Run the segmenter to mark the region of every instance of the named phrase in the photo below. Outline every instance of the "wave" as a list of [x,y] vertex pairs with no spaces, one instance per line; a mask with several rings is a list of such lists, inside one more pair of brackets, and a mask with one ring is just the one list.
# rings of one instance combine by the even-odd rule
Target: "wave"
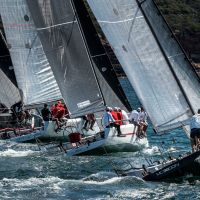
[[24,157],[32,155],[38,154],[38,151],[26,150],[22,151],[18,151],[11,149],[6,149],[8,150],[2,151],[0,152],[0,156],[3,157]]
[[106,172],[102,171],[91,175],[82,179],[85,183],[90,184],[104,185],[109,184],[113,185],[114,184],[121,184],[128,185],[132,182],[134,182],[134,185],[136,182],[140,183],[144,183],[144,180],[140,178],[132,176],[121,177],[117,176],[117,174],[113,172]]
[[159,147],[155,146],[151,146],[151,147],[143,149],[142,153],[150,155],[153,155],[158,154],[159,155],[160,154],[159,149]]

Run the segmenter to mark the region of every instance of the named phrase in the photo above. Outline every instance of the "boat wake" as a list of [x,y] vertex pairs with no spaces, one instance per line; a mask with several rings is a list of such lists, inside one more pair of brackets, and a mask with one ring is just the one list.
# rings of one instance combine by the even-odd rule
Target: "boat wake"
[[140,183],[145,181],[140,178],[131,176],[123,177],[118,177],[116,173],[112,172],[107,172],[101,171],[103,172],[96,173],[91,175],[87,177],[82,179],[85,183],[90,184],[96,184],[100,185],[109,184],[126,184],[124,185],[134,182],[134,185],[136,182]]

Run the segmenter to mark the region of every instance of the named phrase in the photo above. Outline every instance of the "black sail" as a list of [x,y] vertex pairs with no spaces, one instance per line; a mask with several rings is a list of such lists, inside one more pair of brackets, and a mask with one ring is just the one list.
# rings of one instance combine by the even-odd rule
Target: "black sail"
[[27,0],[28,5],[35,24],[45,52],[53,71],[55,77],[57,81],[63,97],[73,117],[80,116],[91,112],[95,112],[104,109],[104,103],[102,95],[94,73],[84,41],[70,0]]
[[97,32],[90,17],[87,9],[85,4],[83,0],[72,0],[76,9],[77,15],[81,25],[86,40],[88,45],[91,57],[94,62],[94,66],[102,91],[106,104],[112,106],[112,105],[130,111],[131,107],[129,103],[119,82],[111,63],[109,57],[108,57],[104,48],[102,45]]

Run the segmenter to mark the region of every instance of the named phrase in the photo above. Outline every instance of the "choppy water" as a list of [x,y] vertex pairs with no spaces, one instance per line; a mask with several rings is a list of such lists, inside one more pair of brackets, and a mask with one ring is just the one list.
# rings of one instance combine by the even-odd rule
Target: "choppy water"
[[[137,152],[121,153],[116,153],[100,156],[80,156],[68,158],[61,154],[52,155],[41,153],[37,151],[37,146],[33,144],[22,144],[18,145],[12,144],[4,144],[0,151],[0,200],[10,199],[17,200],[66,200],[71,199],[75,200],[82,199],[113,199],[111,200],[123,199],[200,199],[200,182],[199,180],[189,176],[169,182],[147,182],[135,177],[118,177],[114,172],[112,168],[112,163],[123,166],[127,159],[132,161],[135,166],[140,166],[147,158],[152,160],[160,158],[161,154],[159,150],[162,141],[164,141],[163,152],[170,151],[172,155],[183,153],[190,150],[190,146],[188,140],[181,130],[174,131],[172,134],[160,136],[155,135],[149,127],[148,135],[150,147]],[[132,98],[134,105],[138,106],[139,104],[135,98],[133,93],[129,92],[130,98]],[[179,143],[173,143],[174,138]],[[6,146],[10,146],[7,148],[2,148]]]

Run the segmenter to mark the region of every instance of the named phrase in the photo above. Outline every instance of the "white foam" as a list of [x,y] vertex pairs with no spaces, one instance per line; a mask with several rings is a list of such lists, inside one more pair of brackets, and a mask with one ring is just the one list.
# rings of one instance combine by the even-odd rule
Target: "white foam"
[[144,154],[153,155],[161,153],[159,152],[159,148],[156,146],[151,146],[153,147],[148,147],[150,148],[143,149],[143,152]]
[[172,147],[171,146],[168,150],[168,152],[176,152],[177,151],[176,148]]
[[7,149],[9,150],[2,151],[0,152],[0,156],[5,157],[23,157],[31,155],[38,153],[38,151],[27,150],[25,151],[16,151],[12,149]]
[[24,188],[37,186],[40,185],[49,184],[50,182],[50,184],[63,182],[63,179],[61,179],[57,177],[52,177],[40,178],[32,177],[32,178],[21,180],[23,179],[11,179],[5,178],[1,181],[4,182],[4,186],[6,182],[7,183],[10,184],[15,187],[16,185],[16,189],[18,188],[20,189],[24,187]]
[[113,177],[113,178],[106,180],[102,181],[102,182],[91,180],[83,181],[86,182],[88,184],[94,184],[99,185],[112,184],[118,182],[119,182],[124,178],[122,177]]
[[83,179],[83,181],[94,181],[101,182],[111,178],[116,177],[116,174],[112,172],[106,172],[102,171],[104,172],[100,172],[93,174],[92,174],[89,176]]

